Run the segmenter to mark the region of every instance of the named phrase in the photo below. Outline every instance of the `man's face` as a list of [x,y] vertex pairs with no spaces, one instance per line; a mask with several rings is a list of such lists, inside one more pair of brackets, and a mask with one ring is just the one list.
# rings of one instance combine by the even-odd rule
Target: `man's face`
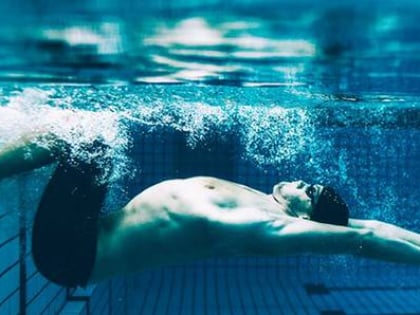
[[290,215],[306,219],[309,219],[311,215],[314,206],[317,202],[320,194],[324,186],[318,185],[311,185],[306,183],[302,181],[295,181],[293,182],[281,182],[277,184],[273,187],[273,196],[276,201],[280,203],[286,202],[287,206],[286,212]]

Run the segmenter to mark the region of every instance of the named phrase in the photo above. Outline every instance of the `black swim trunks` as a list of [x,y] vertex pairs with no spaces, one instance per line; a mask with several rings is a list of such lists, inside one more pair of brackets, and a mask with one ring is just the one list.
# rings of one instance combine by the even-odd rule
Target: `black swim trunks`
[[32,253],[35,264],[41,274],[54,283],[67,287],[86,286],[95,263],[98,232],[97,222],[107,191],[107,177],[109,173],[110,162],[104,154],[109,147],[98,141],[96,141],[85,149],[99,158],[88,161],[88,162],[76,159],[63,158],[59,163],[43,194],[35,216],[32,237]]

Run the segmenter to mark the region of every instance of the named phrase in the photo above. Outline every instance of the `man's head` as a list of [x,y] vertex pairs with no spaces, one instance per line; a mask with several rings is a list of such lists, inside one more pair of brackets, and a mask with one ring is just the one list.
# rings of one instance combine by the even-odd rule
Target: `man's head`
[[282,182],[274,186],[273,191],[273,196],[276,201],[282,204],[285,204],[287,213],[294,216],[322,223],[347,226],[348,225],[349,213],[348,207],[341,197],[330,186],[314,185],[310,185],[302,181],[298,181],[294,182]]

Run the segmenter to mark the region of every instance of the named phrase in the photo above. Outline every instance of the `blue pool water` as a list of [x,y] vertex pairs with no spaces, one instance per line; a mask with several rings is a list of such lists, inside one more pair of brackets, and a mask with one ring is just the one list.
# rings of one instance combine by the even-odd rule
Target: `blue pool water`
[[[100,136],[111,146],[115,166],[104,213],[118,209],[144,188],[165,179],[198,175],[216,176],[239,182],[268,193],[277,181],[301,179],[334,185],[350,205],[351,217],[382,220],[420,232],[419,200],[420,196],[420,27],[417,23],[420,9],[416,1],[400,1],[351,3],[268,1],[161,1],[146,3],[91,0],[59,5],[51,1],[2,1],[0,9],[4,14],[0,23],[0,148],[24,133],[46,128],[58,134],[71,144],[71,156],[84,158],[80,146]],[[36,206],[54,167],[45,168],[0,181],[0,314],[366,314],[420,314],[420,268],[341,256],[307,255],[273,258],[218,259],[163,268],[124,278],[116,278],[84,290],[64,289],[45,280],[34,267],[31,255],[31,224]]]

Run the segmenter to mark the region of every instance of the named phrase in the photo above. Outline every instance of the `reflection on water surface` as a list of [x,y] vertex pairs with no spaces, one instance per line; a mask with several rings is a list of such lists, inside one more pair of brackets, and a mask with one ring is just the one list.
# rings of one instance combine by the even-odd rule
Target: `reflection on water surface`
[[420,30],[417,21],[420,7],[409,1],[399,6],[374,2],[370,7],[345,5],[277,6],[265,6],[264,10],[256,4],[245,7],[198,7],[190,6],[188,10],[164,9],[134,14],[123,14],[116,9],[114,13],[102,14],[91,10],[82,14],[61,14],[29,15],[16,23],[0,23],[0,79],[4,81],[33,81],[38,82],[168,84],[198,83],[202,84],[256,87],[280,87],[294,91],[304,90],[311,92],[353,94],[363,92],[386,93],[414,93],[420,84],[420,43],[417,39]]

